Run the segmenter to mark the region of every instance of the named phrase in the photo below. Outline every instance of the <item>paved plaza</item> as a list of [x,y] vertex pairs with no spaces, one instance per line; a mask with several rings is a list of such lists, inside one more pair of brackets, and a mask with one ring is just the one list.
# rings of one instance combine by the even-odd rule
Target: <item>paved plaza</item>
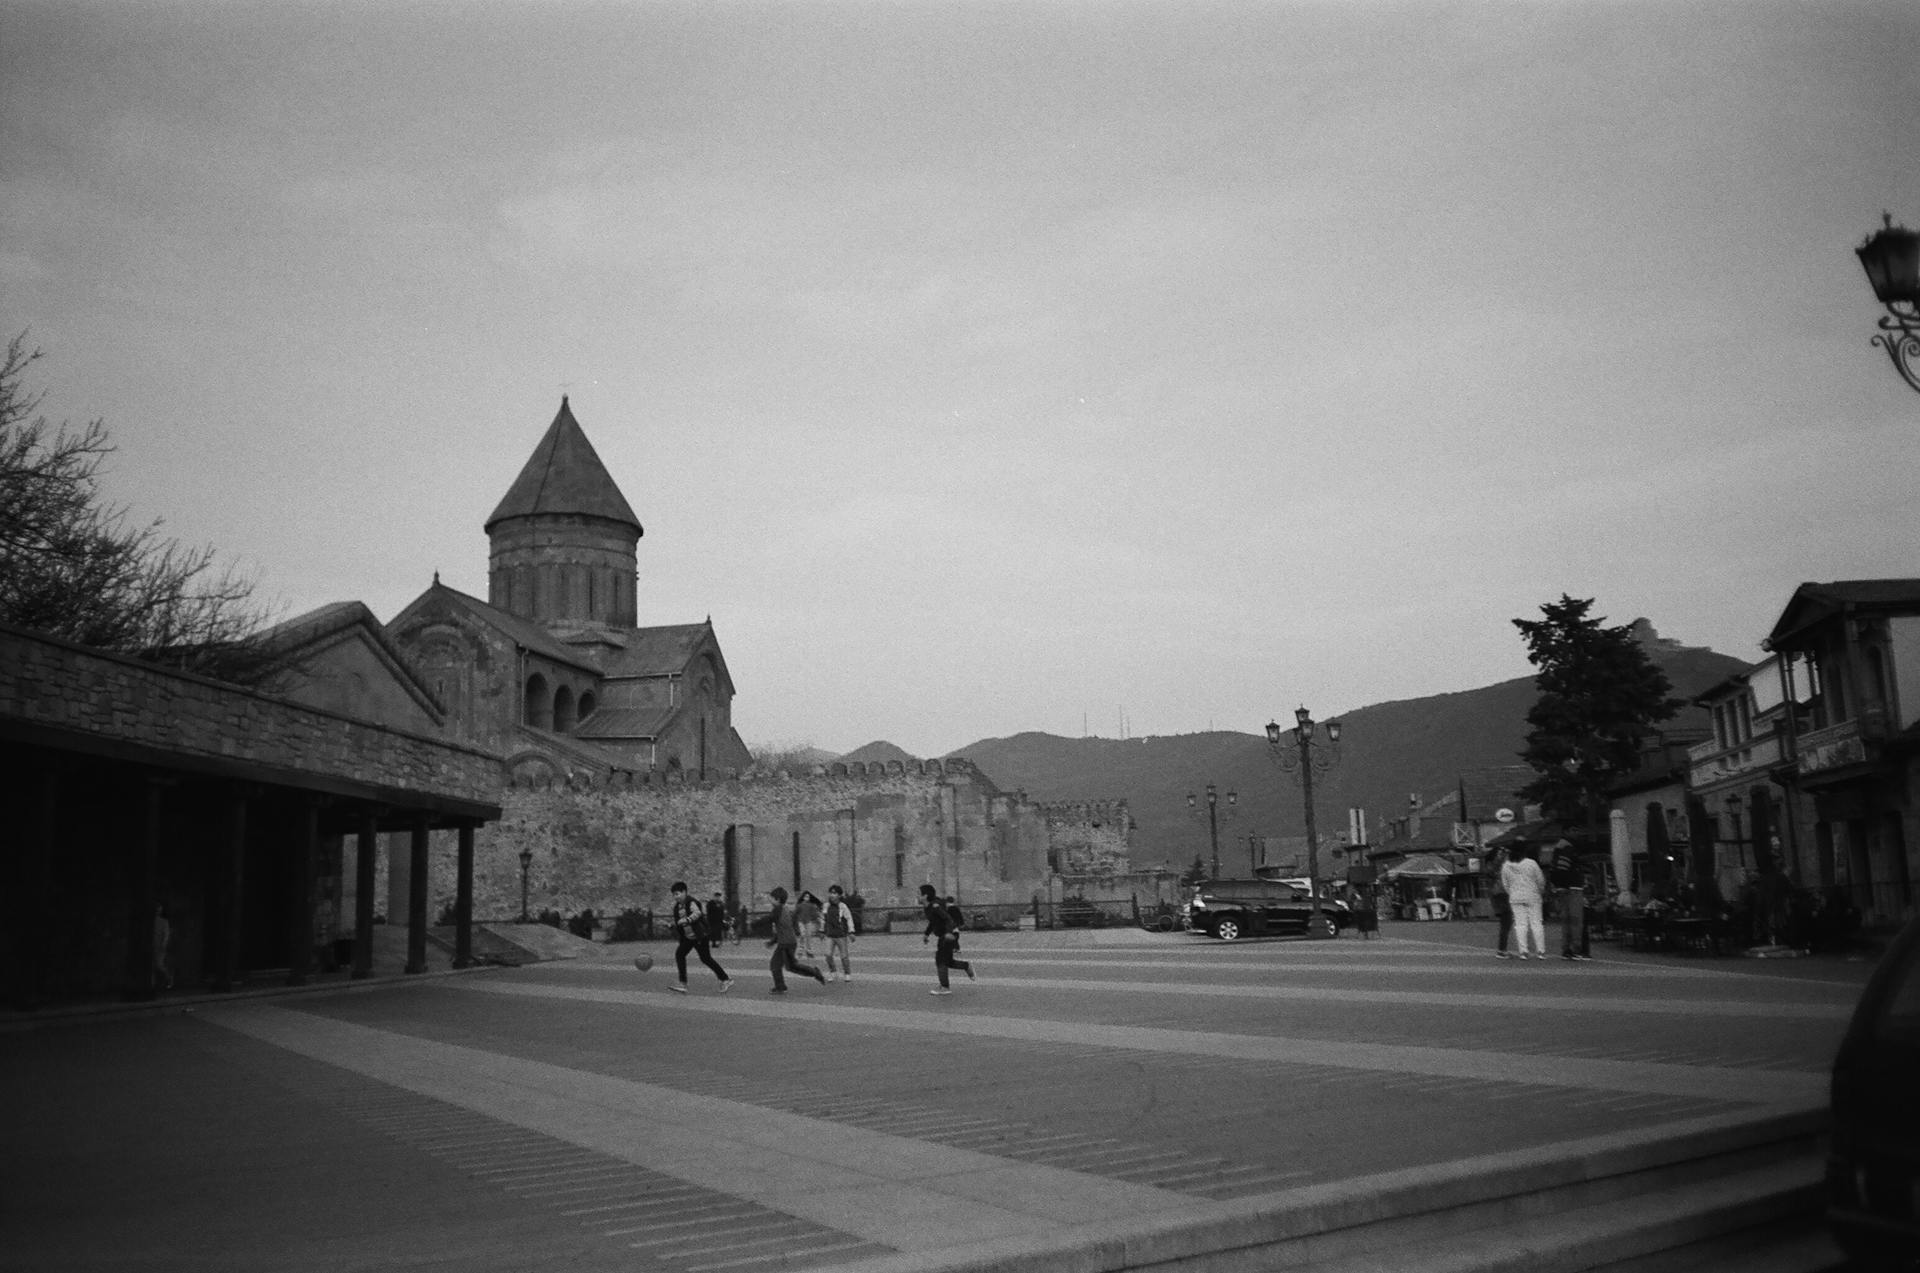
[[1140,932],[969,935],[981,981],[933,998],[931,957],[916,936],[872,936],[855,944],[856,980],[771,995],[764,948],[754,944],[720,950],[737,984],[726,996],[696,961],[687,996],[670,993],[671,959],[638,973],[626,956],[600,956],[85,1018],[0,1033],[0,1078],[13,1098],[0,1174],[0,1269],[624,1269],[698,1273],[808,1267],[892,1271],[984,1267],[991,1257],[1074,1250],[1108,1233],[1237,1221],[1264,1208],[1354,1196],[1498,1160],[1516,1164],[1626,1139],[1821,1107],[1829,1061],[1870,964],[1837,960],[1685,959],[1597,949],[1592,963],[1495,961],[1487,924],[1396,924],[1377,940],[1221,942]]

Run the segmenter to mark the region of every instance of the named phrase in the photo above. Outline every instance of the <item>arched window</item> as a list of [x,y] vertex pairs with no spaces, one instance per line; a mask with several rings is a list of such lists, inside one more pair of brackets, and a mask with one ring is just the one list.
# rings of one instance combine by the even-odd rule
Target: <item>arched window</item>
[[579,721],[584,722],[590,718],[597,706],[596,696],[590,691],[584,691],[579,695],[577,715]]
[[529,726],[541,729],[552,729],[551,707],[552,700],[547,681],[541,673],[535,673],[527,679],[524,694],[524,722]]
[[575,702],[573,693],[570,687],[561,684],[554,693],[552,727],[555,732],[564,733],[571,732],[575,725]]

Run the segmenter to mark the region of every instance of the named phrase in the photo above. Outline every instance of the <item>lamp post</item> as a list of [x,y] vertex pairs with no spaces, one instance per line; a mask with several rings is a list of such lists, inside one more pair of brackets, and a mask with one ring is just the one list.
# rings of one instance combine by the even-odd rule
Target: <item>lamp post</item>
[[528,880],[530,867],[533,857],[532,849],[524,849],[518,854],[521,871],[521,883],[522,903],[519,922],[524,924],[529,922],[528,901]]
[[[1210,782],[1205,787],[1205,799],[1209,824],[1212,855],[1212,878],[1220,879],[1219,828],[1219,794],[1215,785]],[[1237,793],[1230,790],[1226,794],[1229,818],[1237,808]],[[1190,815],[1198,815],[1198,798],[1190,791],[1186,797]]]
[[1888,312],[1877,321],[1882,333],[1872,338],[1872,343],[1885,348],[1898,372],[1909,386],[1920,392],[1920,233],[1894,224],[1889,214],[1883,214],[1883,227],[1869,236],[1856,250],[1877,299]]
[[[1307,839],[1310,904],[1309,930],[1318,934],[1321,914],[1317,837],[1313,793],[1313,776],[1316,771],[1325,772],[1338,762],[1341,726],[1338,720],[1325,722],[1327,742],[1324,746],[1314,741],[1316,723],[1303,704],[1295,712],[1296,725],[1292,731],[1284,731],[1277,722],[1270,721],[1266,728],[1270,757],[1283,772],[1299,774],[1303,795]],[[1284,733],[1292,733],[1292,751],[1281,745]]]

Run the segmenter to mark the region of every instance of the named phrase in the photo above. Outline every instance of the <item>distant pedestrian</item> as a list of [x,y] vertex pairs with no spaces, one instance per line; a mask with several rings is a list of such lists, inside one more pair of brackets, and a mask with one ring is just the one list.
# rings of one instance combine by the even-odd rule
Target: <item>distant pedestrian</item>
[[949,972],[953,968],[965,973],[970,981],[977,980],[969,962],[958,959],[959,936],[952,909],[940,897],[932,885],[924,883],[920,888],[927,925],[923,938],[923,945],[931,938],[938,938],[934,953],[938,984],[930,993],[937,995],[950,995]]
[[724,942],[729,934],[730,926],[727,908],[720,892],[714,892],[706,905],[706,917],[709,942],[714,945]]
[[153,923],[153,979],[156,989],[171,989],[173,979],[169,964],[172,927],[165,903],[158,903],[156,907]]
[[798,932],[800,955],[810,959],[814,957],[814,940],[820,929],[821,903],[811,891],[803,890],[796,901],[795,910],[795,919]]
[[669,986],[672,991],[688,994],[687,954],[691,951],[697,953],[700,961],[718,977],[721,994],[731,990],[731,978],[712,957],[706,917],[702,906],[691,898],[687,885],[682,881],[675,881],[670,888],[672,898],[671,923],[678,940],[675,957],[679,980]]
[[1371,889],[1350,885],[1348,891],[1348,904],[1358,930],[1364,939],[1370,940],[1378,935],[1378,916]]
[[784,974],[788,971],[804,976],[810,976],[824,985],[827,980],[818,968],[800,963],[796,957],[798,939],[793,910],[788,904],[788,892],[782,887],[776,886],[769,895],[773,903],[771,922],[773,935],[768,944],[774,951],[769,965],[774,983],[770,993],[783,994],[788,992]]
[[1489,856],[1488,868],[1490,872],[1490,895],[1498,927],[1496,950],[1496,958],[1509,958],[1508,944],[1514,928],[1514,918],[1507,889],[1503,879],[1502,869],[1509,856],[1505,849],[1494,849]]
[[1550,866],[1551,883],[1560,900],[1562,925],[1563,960],[1590,960],[1589,939],[1585,923],[1585,872],[1569,841],[1562,839],[1553,846],[1553,859]]
[[[854,922],[841,885],[835,884],[830,886],[822,917],[823,931],[828,940],[829,948],[826,957],[826,969],[829,980],[842,976],[846,982],[851,983],[850,945],[854,939]],[[838,957],[839,971],[835,971]]]
[[1542,910],[1546,882],[1538,864],[1531,859],[1531,847],[1521,844],[1513,846],[1511,859],[1501,867],[1501,879],[1506,888],[1512,912],[1518,959],[1529,959],[1529,944],[1532,948],[1532,957],[1546,958]]

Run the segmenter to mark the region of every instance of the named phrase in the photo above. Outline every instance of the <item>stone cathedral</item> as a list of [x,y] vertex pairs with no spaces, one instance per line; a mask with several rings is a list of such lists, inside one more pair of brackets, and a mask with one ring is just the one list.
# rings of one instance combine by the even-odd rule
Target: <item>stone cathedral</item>
[[505,757],[510,781],[623,771],[681,773],[692,779],[745,769],[752,759],[730,722],[734,688],[710,619],[699,623],[641,627],[637,548],[644,529],[563,399],[553,421],[484,527],[489,539],[488,597],[483,601],[436,581],[387,625],[387,634],[425,681],[460,733]]

